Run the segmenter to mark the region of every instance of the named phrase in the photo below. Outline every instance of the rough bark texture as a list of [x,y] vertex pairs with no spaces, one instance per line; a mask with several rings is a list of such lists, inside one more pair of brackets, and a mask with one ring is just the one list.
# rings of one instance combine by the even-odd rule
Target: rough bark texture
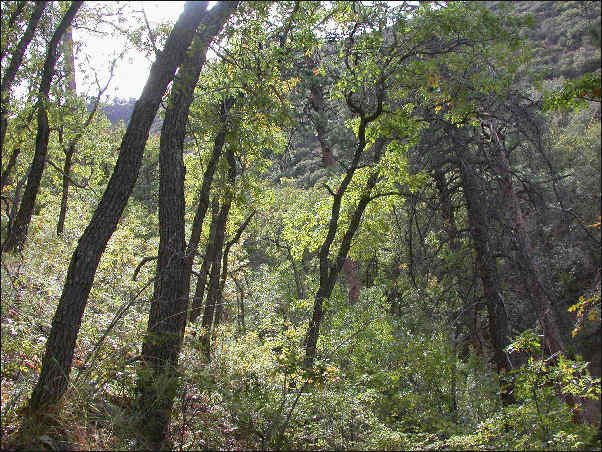
[[233,238],[225,245],[222,260],[222,267],[217,302],[217,307],[214,320],[214,327],[220,324],[222,313],[223,315],[223,305],[222,298],[228,274],[229,253],[232,246],[238,242],[244,231],[255,214],[254,210],[239,227],[236,232]]
[[215,259],[215,251],[216,229],[218,221],[219,209],[219,203],[217,199],[214,199],[212,203],[212,217],[209,235],[205,248],[205,252],[202,266],[197,278],[197,282],[190,312],[190,321],[194,323],[201,313],[202,304],[205,292],[207,280],[212,263]]
[[228,182],[230,188],[225,195],[217,219],[215,230],[215,241],[214,245],[215,249],[212,261],[207,293],[207,299],[203,315],[202,324],[204,330],[201,339],[202,348],[207,359],[210,359],[210,344],[214,314],[220,300],[220,282],[221,266],[223,251],[225,240],[225,230],[227,220],[234,196],[234,186],[236,179],[236,164],[233,151],[229,149],[226,155],[229,164],[228,175]]
[[[513,188],[511,167],[506,150],[501,139],[496,136],[492,144],[495,162],[495,168],[501,184],[505,202],[511,222],[513,238],[518,256],[518,264],[523,283],[529,294],[529,298],[543,329],[545,343],[551,355],[559,352],[566,355],[566,349],[552,305],[549,293],[546,289],[541,276],[543,272],[533,254],[533,249],[518,197]],[[564,397],[559,396],[564,399],[573,412],[573,419],[575,423],[589,422],[594,423],[598,421],[598,416],[593,414],[591,409],[592,403],[590,399],[580,399],[569,394]],[[584,412],[579,405],[583,406],[585,404],[587,408]]]
[[[10,91],[14,82],[18,70],[21,65],[26,50],[33,38],[36,29],[43,12],[48,2],[44,1],[38,1],[35,5],[29,20],[28,25],[21,39],[13,52],[11,59],[1,83],[1,96],[0,139],[0,148],[3,148],[8,122],[7,118],[10,99]],[[20,6],[21,10],[25,2],[21,2]]]
[[493,150],[496,165],[494,165],[498,175],[507,209],[511,222],[513,237],[518,255],[518,262],[523,283],[529,294],[531,302],[536,312],[544,331],[544,338],[550,354],[560,351],[565,353],[566,349],[552,306],[549,294],[540,276],[544,273],[534,258],[531,241],[528,233],[518,197],[513,189],[511,168],[504,148],[501,143],[496,143]]
[[[185,291],[185,212],[184,189],[185,169],[183,159],[183,150],[189,111],[193,98],[194,89],[205,61],[206,50],[236,4],[222,3],[205,16],[200,25],[201,29],[193,40],[189,56],[183,64],[173,85],[161,132],[159,161],[160,166],[159,214],[160,241],[154,290],[146,334],[142,349],[142,359],[144,366],[138,374],[137,390],[138,400],[138,411],[142,414],[141,431],[142,445],[154,449],[164,448],[177,384],[177,364],[186,323],[188,295]],[[158,388],[156,381],[167,381],[168,389]]]
[[121,144],[119,156],[109,183],[91,220],[80,239],[69,266],[64,288],[55,313],[42,364],[41,374],[32,395],[29,406],[31,412],[43,412],[60,400],[67,388],[72,362],[75,343],[98,263],[109,239],[116,228],[139,173],[144,148],[150,128],[166,88],[173,78],[176,70],[183,60],[199,23],[205,12],[205,4],[188,2],[170,35],[163,51],[152,66],[149,77],[141,96],[136,104],[129,124]]
[[[470,231],[475,250],[476,265],[482,284],[487,306],[490,338],[494,354],[494,360],[498,373],[502,375],[510,368],[504,349],[509,344],[507,318],[501,294],[500,280],[496,262],[490,246],[488,218],[480,197],[481,192],[476,174],[467,162],[462,161],[460,167],[461,177],[464,195],[467,206]],[[504,404],[513,403],[513,398],[509,391],[502,387],[501,397]]]
[[[227,121],[230,110],[234,103],[236,98],[227,98],[223,102],[220,108],[220,120],[222,125],[215,139],[212,154],[203,175],[203,179],[199,193],[199,199],[197,208],[191,229],[191,235],[186,250],[185,275],[185,286],[184,293],[188,296],[190,292],[190,286],[193,262],[198,248],[203,223],[209,204],[209,196],[214,174],[223,150],[226,136],[229,126]],[[192,304],[191,322],[198,316],[200,305],[202,302],[202,295],[199,301],[196,294]],[[196,291],[199,290],[198,283]]]
[[63,36],[83,2],[73,2],[54,32],[48,46],[39,89],[37,104],[37,128],[35,150],[32,166],[21,204],[11,229],[11,233],[7,238],[3,246],[3,251],[11,251],[22,247],[26,240],[27,233],[33,212],[36,198],[38,193],[47,155],[50,128],[48,123],[47,106],[51,84],[58,55],[58,46]]
[[[57,236],[63,233],[68,201],[71,171],[73,156],[75,152],[75,144],[72,140],[68,147],[64,147],[65,158],[63,166],[62,189],[60,209],[57,224]],[[74,96],[76,95],[75,63],[74,58],[74,51],[72,33],[71,27],[69,27],[64,36],[63,40],[65,67],[66,81],[66,92]]]

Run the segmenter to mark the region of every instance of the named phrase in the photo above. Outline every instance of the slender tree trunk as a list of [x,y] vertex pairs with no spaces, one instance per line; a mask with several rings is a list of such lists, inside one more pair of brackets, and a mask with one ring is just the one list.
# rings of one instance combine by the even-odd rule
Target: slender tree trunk
[[2,172],[0,176],[0,191],[6,185],[8,184],[10,174],[16,163],[18,156],[21,151],[21,145],[15,147],[12,152],[6,167]]
[[349,224],[339,249],[335,260],[331,265],[327,254],[321,254],[320,271],[320,285],[315,297],[314,304],[314,309],[306,337],[305,342],[306,353],[304,361],[304,367],[313,367],[313,363],[316,355],[316,347],[319,333],[320,324],[323,316],[323,304],[324,300],[329,298],[332,293],[336,280],[343,266],[351,245],[352,240],[358,228],[363,214],[367,205],[371,199],[371,192],[375,185],[378,179],[378,174],[374,173],[369,177],[361,197],[353,213]]
[[[473,168],[459,155],[461,161],[460,168],[464,196],[467,206],[471,236],[474,244],[476,264],[482,284],[487,306],[490,338],[494,352],[494,361],[498,372],[502,377],[509,369],[509,363],[504,350],[509,343],[507,319],[501,294],[500,279],[495,258],[492,253],[488,231],[489,227],[488,219],[480,195],[481,191],[478,180]],[[509,404],[514,402],[511,391],[502,384],[501,398],[504,404]]]
[[549,294],[545,287],[541,276],[543,272],[538,263],[533,257],[533,249],[522,212],[519,199],[513,189],[511,168],[503,143],[495,143],[493,151],[496,165],[494,165],[502,187],[502,191],[512,224],[512,230],[515,247],[518,252],[518,261],[521,277],[528,292],[533,306],[544,331],[544,338],[550,354],[560,351],[565,353],[566,349],[552,306]]
[[123,138],[118,159],[108,185],[90,222],[85,230],[71,259],[62,295],[55,313],[43,360],[41,373],[29,403],[30,412],[42,414],[60,401],[68,386],[75,343],[98,263],[124,209],[138,175],[148,134],[166,88],[173,78],[177,68],[183,61],[196,29],[205,13],[205,4],[187,2],[183,12],[167,40],[165,47],[151,68],[150,75],[140,98],[135,105],[131,120]]
[[238,319],[240,327],[240,330],[244,336],[246,333],[245,315],[244,296],[245,296],[244,289],[241,283],[235,278],[233,278],[235,284],[237,288],[238,292],[237,298],[239,311],[238,314]]
[[[439,201],[440,211],[450,249],[453,253],[459,249],[458,234],[455,222],[455,217],[446,177],[445,173],[440,168],[436,168],[433,173],[439,195]],[[452,353],[452,359],[450,365],[450,414],[455,423],[457,417],[457,354],[458,332],[460,328],[455,326],[452,318],[450,320],[450,330],[449,334]],[[463,300],[462,320],[470,335],[472,336],[471,328],[474,323],[473,318],[475,314],[474,309],[468,304],[467,300]],[[455,315],[452,311],[451,318]]]
[[[21,65],[26,50],[33,38],[36,29],[43,12],[48,2],[44,1],[40,1],[35,3],[28,25],[21,39],[14,50],[10,61],[1,82],[1,105],[0,128],[0,148],[4,147],[4,141],[8,123],[7,117],[9,112],[10,92],[18,70]],[[54,45],[51,39],[47,60],[51,53],[57,50],[51,50],[51,45]],[[54,69],[54,62],[50,68],[50,73],[49,77],[52,78],[52,73]],[[54,60],[56,60],[56,54],[54,54]],[[46,64],[44,69],[46,71]]]
[[226,154],[229,165],[228,172],[228,177],[229,189],[224,197],[217,220],[215,231],[215,248],[213,260],[211,263],[211,269],[207,293],[207,299],[202,321],[203,331],[201,342],[203,350],[207,359],[210,359],[211,337],[214,314],[220,298],[220,278],[221,266],[225,237],[225,232],[226,224],[234,195],[234,186],[236,179],[236,164],[232,150],[228,150]]
[[[63,233],[68,201],[72,161],[75,150],[75,143],[72,141],[67,148],[63,147],[65,155],[62,178],[62,189],[60,209],[57,224],[57,236]],[[72,34],[72,28],[68,27],[63,40],[66,81],[66,92],[69,98],[77,96],[76,89],[75,67],[74,54],[74,48]]]
[[220,324],[224,306],[223,305],[223,295],[228,274],[228,267],[229,253],[232,246],[237,243],[249,223],[256,212],[254,210],[239,227],[236,232],[233,238],[225,245],[222,260],[222,267],[220,279],[219,290],[218,289],[216,308],[214,322],[214,328]]
[[[360,121],[358,129],[358,141],[351,164],[347,170],[343,179],[336,192],[332,192],[333,202],[327,235],[320,249],[319,256],[319,273],[320,283],[314,299],[314,306],[305,340],[305,351],[304,366],[308,368],[313,367],[320,326],[323,315],[323,306],[324,300],[330,297],[337,278],[342,268],[365,208],[370,200],[371,192],[378,179],[378,173],[373,173],[368,179],[362,195],[354,211],[335,260],[331,263],[330,256],[330,250],[335,238],[338,227],[341,207],[343,197],[353,177],[366,146],[366,127],[382,113],[382,94],[380,95],[377,108],[371,115],[367,116],[347,98],[348,106],[354,111],[360,114]],[[311,101],[312,108],[317,112],[317,124],[316,129],[321,144],[328,145],[324,136],[325,130],[325,119],[324,103],[320,101],[319,93],[312,84]],[[375,163],[379,160],[384,144],[383,140],[377,140],[374,149]],[[329,149],[322,149],[324,153]]]
[[35,113],[35,109],[31,109],[24,123],[17,127],[16,133],[17,137],[16,142],[8,162],[4,170],[2,170],[0,177],[0,190],[9,183],[11,173],[15,166],[17,161],[18,156],[22,150],[23,138],[23,132],[29,125],[33,119]]
[[48,149],[49,131],[47,108],[51,83],[54,74],[57,57],[59,43],[83,2],[75,0],[65,14],[54,33],[48,45],[46,58],[41,79],[37,104],[38,119],[35,149],[32,167],[20,207],[11,229],[11,233],[7,238],[3,246],[3,251],[12,251],[23,246],[26,240],[29,226],[33,213],[35,201],[38,194]]
[[64,225],[66,216],[70,182],[70,176],[72,164],[72,160],[75,150],[74,145],[71,145],[66,151],[65,156],[65,160],[63,165],[62,184],[61,204],[60,205],[59,217],[57,221],[57,235],[61,235],[64,230]]
[[[190,288],[192,269],[200,238],[203,223],[209,204],[210,191],[215,171],[223,150],[227,131],[229,127],[227,121],[230,110],[235,102],[236,98],[226,98],[221,105],[220,120],[222,125],[215,139],[212,153],[204,173],[201,187],[199,193],[199,199],[197,208],[191,229],[191,235],[186,250],[185,273],[184,277],[185,283],[184,293],[188,296],[190,292]],[[199,300],[196,294],[192,304],[191,321],[195,321],[200,312],[199,310],[202,303],[202,294]],[[197,284],[196,293],[199,289],[198,284]],[[204,292],[204,283],[202,289]]]
[[229,204],[227,200],[223,200],[217,219],[215,231],[215,238],[213,258],[210,264],[211,266],[207,291],[207,296],[204,310],[202,320],[203,333],[200,339],[202,350],[208,361],[210,359],[211,337],[213,321],[219,288],[219,284],[221,267],[220,265],[222,256],[225,230],[225,224],[229,209]]
[[194,323],[201,313],[202,304],[206,288],[207,280],[212,263],[215,259],[216,230],[218,222],[219,210],[219,203],[217,199],[214,199],[212,203],[212,217],[208,240],[206,244],[204,258],[200,272],[197,278],[197,282],[194,296],[190,312],[190,321]]
[[[140,446],[156,449],[165,448],[171,412],[178,382],[177,365],[186,323],[188,295],[185,291],[185,212],[184,189],[185,169],[183,159],[183,151],[189,112],[195,87],[205,60],[207,48],[237,3],[223,3],[204,16],[200,26],[202,30],[194,37],[188,58],[184,62],[173,85],[161,132],[160,147],[160,173],[159,208],[160,241],[154,290],[148,322],[147,330],[142,349],[142,361],[144,365],[138,373],[137,388],[137,401],[138,411],[143,416],[140,423]],[[165,381],[166,388],[156,388],[157,380]]]

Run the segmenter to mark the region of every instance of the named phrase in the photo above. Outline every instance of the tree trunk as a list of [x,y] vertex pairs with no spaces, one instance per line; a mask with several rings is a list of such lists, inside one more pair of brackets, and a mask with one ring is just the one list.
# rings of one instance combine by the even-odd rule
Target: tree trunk
[[543,272],[533,255],[532,246],[520,205],[519,199],[513,189],[511,168],[503,143],[495,143],[493,147],[495,163],[494,167],[498,175],[511,223],[513,237],[518,255],[518,264],[520,268],[520,274],[533,306],[544,331],[544,339],[551,355],[559,351],[565,353],[566,349],[553,310],[549,294],[546,290],[541,276]]
[[[481,197],[479,183],[473,168],[459,155],[461,161],[460,168],[464,197],[467,205],[471,236],[474,244],[476,264],[482,284],[487,306],[490,338],[494,353],[494,360],[498,373],[502,377],[509,369],[509,363],[504,349],[509,344],[507,318],[501,294],[500,279],[495,258],[492,253],[488,231],[489,227],[488,220]],[[514,402],[511,391],[502,384],[501,395],[503,404],[509,404]]]
[[16,163],[18,156],[21,151],[21,146],[19,145],[14,148],[12,152],[6,167],[2,172],[0,176],[0,190],[4,188],[4,186],[8,184],[10,174]]
[[[353,158],[336,192],[330,192],[333,196],[333,202],[327,235],[320,249],[319,256],[319,271],[320,283],[314,299],[314,304],[312,316],[305,339],[305,350],[304,367],[313,368],[320,325],[323,315],[323,301],[330,297],[337,277],[340,272],[348,253],[352,239],[358,227],[365,208],[370,200],[371,190],[376,184],[378,175],[374,173],[369,177],[363,192],[352,216],[347,230],[344,236],[335,261],[331,263],[330,256],[330,250],[335,238],[338,227],[341,207],[343,197],[353,177],[366,146],[366,127],[382,113],[382,93],[380,93],[376,110],[368,116],[348,98],[347,102],[350,109],[361,116],[357,134],[358,139]],[[321,91],[317,85],[312,84],[311,88],[310,103],[317,115],[316,124],[316,129],[323,153],[329,152],[327,141],[325,136],[326,126],[326,118]],[[383,140],[377,140],[375,151],[375,162],[378,162],[384,144]],[[377,146],[381,147],[380,152]]]
[[[62,190],[59,217],[57,223],[57,236],[63,233],[68,200],[72,162],[73,156],[75,152],[75,143],[71,142],[67,148],[63,147],[65,155],[65,159],[63,167],[62,182]],[[66,89],[67,97],[74,97],[77,95],[76,90],[75,67],[74,56],[74,50],[72,34],[72,28],[68,27],[63,40],[66,81]]]
[[37,102],[38,120],[35,149],[32,167],[20,207],[11,229],[11,233],[7,238],[3,246],[3,251],[11,251],[21,248],[25,243],[29,226],[33,213],[35,201],[38,194],[48,149],[49,133],[49,128],[47,110],[47,104],[49,100],[49,93],[57,59],[58,45],[63,36],[83,2],[74,0],[57,27],[48,45],[46,57],[42,74]]
[[244,300],[244,289],[241,282],[239,282],[237,278],[233,278],[233,279],[238,291],[237,299],[239,312],[238,313],[238,320],[240,328],[240,331],[243,335],[246,334],[245,313]]
[[[533,255],[533,249],[518,197],[514,191],[512,181],[512,173],[506,150],[502,141],[496,134],[492,143],[495,162],[495,168],[501,184],[504,197],[511,221],[513,237],[518,255],[518,265],[523,283],[529,294],[529,298],[543,329],[545,343],[551,355],[560,352],[566,355],[566,348],[553,309],[549,293],[546,289],[541,276],[543,272]],[[585,419],[590,423],[596,422],[596,416],[589,416],[590,411],[586,410],[587,420],[578,404],[592,404],[588,399],[580,399],[569,394],[563,397],[559,394],[560,398],[564,399],[573,412],[573,419],[575,423],[583,423]],[[490,130],[495,130],[493,123]]]
[[239,227],[236,232],[233,238],[225,245],[222,260],[222,268],[221,272],[219,290],[218,289],[216,308],[214,322],[214,328],[220,324],[223,311],[223,294],[228,274],[228,263],[229,253],[232,246],[237,243],[245,229],[256,212],[254,210]]
[[[236,98],[227,98],[222,102],[220,116],[220,121],[222,125],[214,141],[213,151],[204,173],[201,187],[199,193],[199,199],[197,208],[191,229],[191,235],[186,250],[185,273],[184,279],[185,283],[184,293],[188,296],[190,292],[190,288],[192,269],[200,238],[203,223],[206,212],[209,206],[209,196],[214,174],[221,156],[225,141],[226,134],[228,130],[227,120],[230,110],[234,104]],[[195,294],[192,304],[191,321],[195,321],[200,312],[200,304],[202,304],[202,294],[200,301]],[[196,289],[197,293],[199,289],[198,283]],[[202,289],[204,292],[204,283]]]
[[236,163],[234,157],[233,151],[229,150],[226,155],[229,164],[228,173],[228,178],[229,188],[224,197],[217,220],[215,231],[214,255],[211,264],[211,270],[207,293],[207,299],[202,321],[203,331],[201,342],[203,350],[207,359],[210,359],[210,345],[214,313],[219,301],[220,296],[220,278],[221,266],[225,237],[225,232],[226,224],[234,195],[234,186],[236,178]]
[[[22,63],[25,52],[33,37],[38,24],[44,10],[48,2],[44,1],[36,2],[24,34],[13,52],[12,56],[1,83],[1,106],[0,129],[0,148],[3,148],[8,122],[7,116],[9,112],[10,92],[18,70]],[[50,79],[52,76],[53,66],[51,69]],[[49,49],[53,42],[49,44]],[[56,61],[56,55],[54,57]]]
[[177,68],[183,61],[196,29],[205,13],[206,3],[187,2],[181,15],[167,40],[164,51],[160,53],[151,68],[150,75],[140,98],[136,103],[129,125],[123,138],[118,159],[108,185],[90,222],[79,241],[71,259],[62,295],[53,319],[51,331],[47,343],[40,376],[29,403],[30,413],[43,413],[58,403],[67,389],[77,335],[98,264],[108,241],[115,230],[137,178],[150,128],[166,88],[173,78]]
[[320,325],[323,315],[323,301],[330,297],[337,278],[343,266],[351,245],[352,240],[359,226],[364,211],[371,198],[371,192],[378,179],[378,173],[373,173],[368,179],[362,195],[354,211],[334,262],[331,265],[328,253],[330,246],[334,240],[334,233],[337,227],[340,203],[335,213],[335,208],[333,204],[333,214],[331,218],[331,229],[333,233],[331,237],[330,231],[320,251],[320,285],[315,297],[312,317],[305,340],[306,355],[304,361],[304,366],[309,368],[313,367],[313,363],[316,356],[316,348]]
[[214,199],[212,203],[212,218],[208,240],[205,248],[205,252],[202,266],[198,277],[194,296],[190,312],[190,321],[194,323],[201,313],[201,309],[205,291],[208,276],[212,263],[215,259],[216,230],[218,222],[219,208],[219,203],[217,199]]
[[[7,27],[9,30],[15,26],[15,22],[21,15],[27,2],[25,0],[21,0],[16,3],[15,8],[8,19],[7,23]],[[0,63],[3,61],[8,49],[5,47],[0,49]]]
[[[190,54],[183,64],[173,85],[161,132],[159,161],[160,166],[159,214],[160,241],[154,290],[148,322],[147,330],[142,349],[143,366],[138,373],[137,390],[138,411],[143,415],[139,427],[143,440],[139,445],[159,449],[164,448],[177,384],[177,365],[186,323],[188,295],[185,291],[185,212],[184,189],[185,169],[183,159],[183,151],[189,112],[195,87],[205,60],[206,50],[236,4],[222,3],[206,15],[201,23],[202,31],[198,32],[192,43]],[[157,388],[156,381],[165,381],[169,388]]]

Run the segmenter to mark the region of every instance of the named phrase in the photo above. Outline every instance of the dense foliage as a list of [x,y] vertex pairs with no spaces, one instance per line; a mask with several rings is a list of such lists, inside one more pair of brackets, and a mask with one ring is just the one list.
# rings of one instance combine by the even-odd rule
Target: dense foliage
[[[141,101],[103,98],[118,57],[108,63],[110,75],[70,57],[87,49],[79,31],[95,29],[99,39],[112,33],[158,61],[179,26],[169,22],[153,28],[126,3],[83,2],[61,41],[49,93],[41,100],[42,68],[48,64],[52,38],[69,11],[69,2],[45,2],[35,22],[36,2],[2,1],[2,173],[1,448],[124,450],[149,447],[140,433],[158,409],[170,427],[152,446],[185,450],[315,449],[341,450],[600,450],[600,4],[593,2],[242,2],[213,26],[200,25],[187,56],[203,54],[199,79],[186,80],[192,59],[178,61],[179,73],[164,93],[142,93],[160,98],[124,209],[94,271],[81,322],[55,318],[83,239],[98,216],[135,125]],[[50,355],[49,336],[61,321],[78,336],[64,379],[66,388],[51,405],[34,406],[30,398]],[[181,271],[187,309],[176,337],[158,333],[160,303],[182,303],[159,295],[173,269],[160,261],[172,244],[175,272]],[[44,111],[48,122],[45,163],[24,239],[14,237],[41,144]],[[182,166],[183,199],[167,201],[160,185],[169,151]],[[185,240],[178,248],[165,238],[165,210],[182,202]],[[163,125],[188,87],[191,93],[180,144]],[[152,368],[147,350],[173,342],[174,358]],[[11,69],[29,25],[34,31],[12,80]],[[96,92],[81,93],[74,75],[96,79]],[[201,44],[206,35],[211,59]]]

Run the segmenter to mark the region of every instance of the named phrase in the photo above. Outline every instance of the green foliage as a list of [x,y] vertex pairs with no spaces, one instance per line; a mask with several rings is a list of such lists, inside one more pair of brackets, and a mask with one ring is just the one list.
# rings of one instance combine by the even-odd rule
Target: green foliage
[[[222,300],[223,320],[213,331],[211,361],[204,359],[200,324],[186,326],[177,377],[165,374],[151,382],[160,393],[175,398],[170,434],[174,449],[473,450],[598,450],[596,426],[575,424],[566,397],[588,402],[600,398],[600,381],[579,354],[595,348],[600,305],[595,276],[599,270],[600,133],[599,114],[600,75],[589,66],[598,61],[585,32],[600,17],[578,9],[577,2],[521,2],[497,4],[409,2],[244,2],[211,46],[217,57],[205,64],[192,104],[184,155],[186,224],[190,228],[202,179],[218,133],[225,126],[225,150],[234,150],[238,173],[235,187],[227,183],[227,159],[219,160],[210,196],[235,195],[226,229],[227,241],[251,211],[258,211],[239,242],[232,247]],[[83,96],[66,95],[57,81],[48,106],[51,129],[48,162],[26,246],[20,255],[2,255],[2,448],[18,429],[24,404],[40,372],[44,347],[71,255],[111,175],[118,148],[133,103],[106,105],[84,131],[89,105]],[[133,409],[135,378],[156,267],[152,261],[139,268],[142,258],[156,255],[159,240],[157,216],[159,121],[150,132],[137,185],[99,264],[76,346],[70,387],[51,436],[32,429],[29,436],[43,446],[106,450],[135,448],[139,416]],[[524,288],[516,283],[515,244],[498,210],[502,195],[485,151],[465,155],[483,186],[479,194],[492,217],[490,246],[496,257],[509,324],[518,335],[505,351],[522,363],[502,378],[493,370],[488,324],[458,169],[439,122],[477,134],[485,99],[504,98],[511,91],[538,98],[529,78],[549,64],[570,82],[552,80],[542,83],[544,110],[508,120],[507,143],[517,144],[509,155],[535,258],[541,263],[565,325],[575,326],[569,355],[545,356],[533,309],[524,301]],[[319,280],[317,256],[328,230],[333,200],[359,142],[360,117],[346,101],[362,106],[368,116],[376,110],[380,89],[384,111],[366,127],[366,146],[343,199],[332,251],[337,249],[370,177],[379,175],[348,255],[355,261],[355,275],[341,274],[325,304],[314,368],[304,368],[304,342]],[[5,149],[23,148],[2,195],[3,238],[14,198],[18,199],[33,155],[35,119],[31,114],[46,41],[63,5],[53,4],[44,18],[18,77],[19,93],[12,95]],[[82,132],[71,174],[73,181],[63,236],[53,232],[61,191],[64,151],[57,134],[60,127],[65,144]],[[10,28],[7,17],[18,3],[2,2],[2,50],[12,50],[27,15]],[[457,236],[452,238],[441,195],[435,183],[433,169],[443,170]],[[130,44],[150,56],[155,52],[140,21],[126,30]],[[316,128],[319,120],[337,163],[324,167]],[[309,98],[315,83],[323,90],[324,111],[316,115]],[[502,407],[499,386],[512,380],[515,403]],[[221,103],[229,96],[237,98],[225,124],[220,116]],[[91,4],[81,18],[83,26],[103,17]],[[167,22],[153,30],[159,47],[171,28]],[[362,286],[356,301],[349,296],[352,277]],[[373,145],[383,138],[386,142],[381,155],[375,155]],[[206,218],[199,249],[204,249],[209,231]],[[202,250],[192,268],[198,273]]]
[[587,74],[577,80],[565,82],[561,88],[545,95],[543,100],[544,106],[544,110],[551,110],[583,108],[587,105],[587,101],[595,101],[600,102],[601,79],[600,71],[599,73]]

